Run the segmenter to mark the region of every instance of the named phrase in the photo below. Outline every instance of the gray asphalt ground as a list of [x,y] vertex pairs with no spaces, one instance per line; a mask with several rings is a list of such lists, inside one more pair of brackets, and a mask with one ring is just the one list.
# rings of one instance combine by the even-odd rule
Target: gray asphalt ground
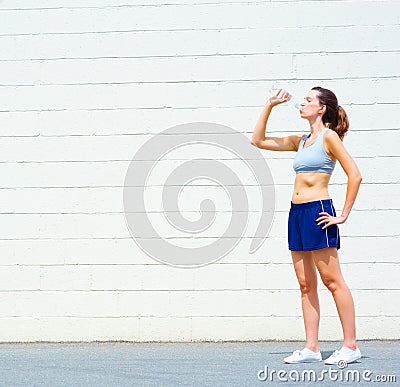
[[[399,359],[400,341],[358,341],[363,358],[343,369],[318,363],[291,365],[283,363],[283,358],[295,350],[304,348],[304,342],[240,342],[202,343],[135,343],[121,342],[99,343],[34,343],[0,344],[0,385],[5,387],[18,386],[169,386],[306,386],[314,385],[327,386],[400,386]],[[324,360],[336,349],[340,349],[341,342],[320,342],[320,349]]]

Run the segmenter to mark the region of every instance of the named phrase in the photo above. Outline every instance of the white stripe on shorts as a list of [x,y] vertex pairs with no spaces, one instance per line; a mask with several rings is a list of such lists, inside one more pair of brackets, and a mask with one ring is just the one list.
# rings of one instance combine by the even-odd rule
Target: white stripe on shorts
[[[326,235],[326,239],[327,247],[329,247],[329,243],[328,239],[327,228],[325,228]],[[321,200],[320,201],[322,208],[323,212],[325,212],[323,204]]]
[[[333,216],[335,216],[335,214],[333,210],[332,204],[332,200],[330,204],[331,205],[332,215]],[[338,226],[336,225],[337,234],[336,239],[337,242],[339,238],[338,235]]]

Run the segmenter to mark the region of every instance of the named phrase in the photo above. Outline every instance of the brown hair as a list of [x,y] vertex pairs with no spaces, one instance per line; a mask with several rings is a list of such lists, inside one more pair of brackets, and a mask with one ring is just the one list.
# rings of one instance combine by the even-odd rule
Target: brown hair
[[342,142],[344,137],[349,128],[349,122],[348,117],[345,111],[342,107],[338,105],[338,101],[336,95],[331,91],[322,87],[316,86],[311,89],[317,91],[320,104],[326,106],[326,111],[322,117],[323,123],[338,134],[338,135]]

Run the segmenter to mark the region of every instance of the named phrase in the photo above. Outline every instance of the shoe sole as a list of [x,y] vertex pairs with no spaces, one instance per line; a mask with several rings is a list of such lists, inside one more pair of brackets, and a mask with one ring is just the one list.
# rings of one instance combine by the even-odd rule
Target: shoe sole
[[[362,356],[360,356],[356,358],[349,361],[346,361],[346,364],[350,364],[360,359],[361,359]],[[339,363],[337,362],[328,362],[324,361],[324,364],[329,365],[336,365]]]
[[310,363],[315,363],[320,362],[323,360],[321,359],[322,360],[317,360],[301,361],[285,361],[284,359],[284,363],[289,364],[293,364]]

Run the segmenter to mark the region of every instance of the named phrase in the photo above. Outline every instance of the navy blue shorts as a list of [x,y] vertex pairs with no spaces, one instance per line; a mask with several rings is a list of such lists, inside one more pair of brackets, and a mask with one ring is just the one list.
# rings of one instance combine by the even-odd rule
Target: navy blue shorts
[[321,212],[326,212],[333,216],[337,215],[331,199],[324,199],[309,202],[296,204],[292,202],[289,214],[288,223],[288,242],[289,250],[296,251],[306,251],[322,249],[328,247],[336,247],[339,251],[340,247],[340,238],[338,225],[332,225],[322,230],[324,223],[318,225],[316,221],[321,215],[318,214]]

